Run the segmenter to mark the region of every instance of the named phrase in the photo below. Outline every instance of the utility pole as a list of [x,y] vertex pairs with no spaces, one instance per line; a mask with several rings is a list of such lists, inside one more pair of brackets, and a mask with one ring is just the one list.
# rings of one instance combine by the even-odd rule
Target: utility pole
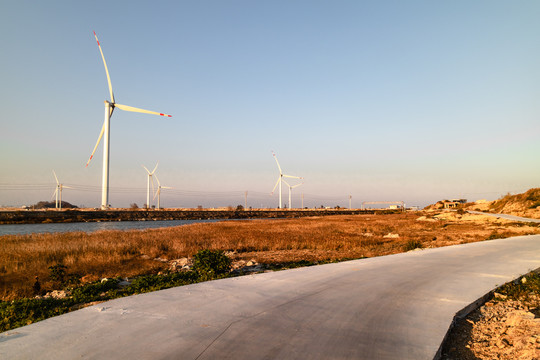
[[349,210],[351,210],[352,209],[351,204],[352,195],[349,195]]

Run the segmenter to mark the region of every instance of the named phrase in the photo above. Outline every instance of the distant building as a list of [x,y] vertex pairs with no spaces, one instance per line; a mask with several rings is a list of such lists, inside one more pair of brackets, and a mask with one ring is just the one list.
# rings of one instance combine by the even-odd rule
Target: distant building
[[467,203],[467,199],[454,199],[450,200],[442,200],[443,208],[447,209],[452,208],[456,208],[463,204]]

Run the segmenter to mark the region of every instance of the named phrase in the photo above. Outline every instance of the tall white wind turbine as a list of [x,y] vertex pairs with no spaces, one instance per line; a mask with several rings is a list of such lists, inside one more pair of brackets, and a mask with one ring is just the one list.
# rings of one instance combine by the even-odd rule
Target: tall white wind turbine
[[155,199],[157,195],[157,208],[159,211],[160,207],[160,197],[161,189],[174,189],[171,187],[161,186],[161,185],[157,176],[157,174],[156,174],[154,175],[158,184],[158,187],[156,192],[154,196],[154,200]]
[[292,189],[293,189],[300,186],[304,184],[304,182],[301,183],[293,186],[290,185],[287,181],[283,180],[284,183],[288,186],[289,200],[289,209],[292,209]]
[[56,188],[53,197],[55,197],[55,208],[61,210],[62,208],[62,192],[63,188],[72,188],[68,186],[64,186],[64,185],[60,183],[54,170],[53,169],[53,174],[55,178],[56,182]]
[[283,174],[282,170],[280,166],[277,158],[274,152],[272,151],[273,156],[275,160],[279,170],[279,177],[273,189],[271,194],[273,195],[274,191],[279,184],[279,207],[281,210],[282,206],[282,184],[283,178],[285,178],[304,179],[301,177]]
[[97,148],[104,134],[105,135],[103,147],[103,166],[102,189],[102,201],[101,208],[104,209],[108,208],[109,201],[109,157],[110,135],[110,119],[115,108],[118,108],[125,111],[136,112],[171,117],[171,115],[161,113],[142,109],[116,103],[114,97],[110,77],[104,56],[99,41],[95,32],[94,33],[104,65],[107,78],[110,97],[110,101],[105,100],[105,119],[99,136],[97,142],[87,163],[86,166],[90,163]]
[[147,208],[150,208],[150,183],[152,183],[152,189],[154,189],[154,187],[153,176],[158,166],[159,162],[158,162],[155,167],[151,173],[143,164],[142,166],[146,171],[148,173],[147,184],[147,203],[146,201]]

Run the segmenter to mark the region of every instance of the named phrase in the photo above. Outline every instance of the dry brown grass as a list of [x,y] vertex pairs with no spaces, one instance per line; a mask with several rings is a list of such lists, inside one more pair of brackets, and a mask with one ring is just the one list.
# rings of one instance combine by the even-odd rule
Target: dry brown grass
[[[233,221],[138,231],[104,231],[88,234],[82,232],[54,234],[8,235],[0,237],[0,297],[5,300],[31,296],[35,276],[39,276],[43,289],[51,286],[48,267],[58,264],[66,265],[69,273],[81,274],[83,281],[92,281],[103,277],[132,276],[158,272],[167,268],[167,264],[153,259],[158,257],[169,259],[192,256],[201,249],[216,249],[232,251],[235,259],[255,259],[261,263],[279,263],[303,260],[318,261],[379,256],[401,252],[408,241],[413,240],[419,241],[425,248],[451,245],[483,240],[498,235],[512,236],[540,232],[538,227],[513,227],[503,222],[483,221],[462,221],[458,219],[429,221],[417,221],[418,214],[399,214],[393,215],[365,215],[273,220]],[[399,234],[399,238],[384,238],[389,233]]]

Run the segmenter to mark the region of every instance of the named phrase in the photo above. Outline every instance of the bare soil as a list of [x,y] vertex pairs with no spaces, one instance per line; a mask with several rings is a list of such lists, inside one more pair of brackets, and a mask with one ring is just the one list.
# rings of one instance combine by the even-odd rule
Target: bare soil
[[[540,360],[540,294],[537,288],[528,293],[525,297],[521,296],[515,297],[495,292],[493,298],[464,318],[457,321],[444,344],[441,359],[446,360],[470,360],[477,359],[488,360],[495,359],[512,360],[516,359],[523,360]],[[505,286],[515,287],[523,285],[510,284]]]

